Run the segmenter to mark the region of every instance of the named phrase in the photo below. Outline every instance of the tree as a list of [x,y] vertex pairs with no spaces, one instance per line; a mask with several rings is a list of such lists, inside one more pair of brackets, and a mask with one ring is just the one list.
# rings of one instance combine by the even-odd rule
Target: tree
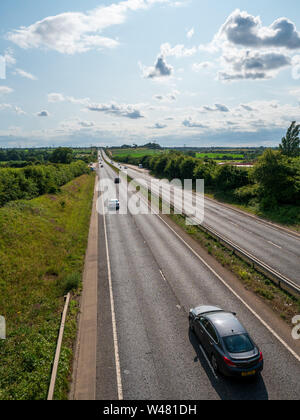
[[282,138],[282,142],[279,146],[280,151],[285,155],[289,157],[295,157],[299,156],[299,154],[300,148],[299,150],[300,142],[299,135],[300,129],[300,125],[296,125],[296,121],[293,121],[288,130],[286,136]]
[[73,156],[73,152],[71,148],[61,147],[54,150],[51,157],[51,162],[56,163],[61,163],[68,164],[72,162]]
[[299,190],[297,181],[299,174],[298,166],[292,162],[293,161],[282,154],[282,153],[268,149],[264,153],[259,159],[253,170],[253,176],[259,186],[259,193],[261,206],[264,208],[272,208],[279,204],[294,204],[297,200],[299,196]]

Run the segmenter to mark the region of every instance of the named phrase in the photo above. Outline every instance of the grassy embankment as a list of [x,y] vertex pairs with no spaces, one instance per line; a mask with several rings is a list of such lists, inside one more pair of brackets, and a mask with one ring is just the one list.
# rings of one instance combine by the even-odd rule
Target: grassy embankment
[[54,195],[44,195],[32,200],[12,202],[0,209],[0,314],[5,316],[7,325],[7,339],[0,342],[1,363],[0,368],[0,399],[46,399],[64,302],[64,295],[69,289],[73,291],[67,318],[55,392],[55,399],[67,399],[73,346],[76,335],[76,323],[79,306],[78,302],[87,241],[94,186],[94,174],[78,177],[61,188],[61,192]]

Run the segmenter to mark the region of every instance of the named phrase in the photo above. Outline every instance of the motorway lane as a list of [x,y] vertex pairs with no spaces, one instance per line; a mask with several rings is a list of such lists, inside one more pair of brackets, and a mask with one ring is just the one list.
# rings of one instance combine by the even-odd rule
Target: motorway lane
[[[221,234],[235,243],[283,275],[300,285],[300,238],[299,238],[281,230],[263,223],[253,218],[209,200],[205,200],[205,213],[204,224],[211,227]],[[127,170],[129,176],[139,178],[147,185],[154,178],[147,173],[129,168]]]
[[[201,262],[166,226],[158,217],[151,215],[117,215],[106,215],[109,247],[111,262],[113,290],[115,301],[117,327],[124,398],[131,399],[299,399],[300,393],[299,377],[300,371],[299,363],[257,319]],[[259,381],[239,381],[214,377],[193,336],[188,333],[187,311],[191,307],[202,303],[215,304],[227,309],[237,311],[239,317],[262,350],[265,356],[265,369]],[[101,171],[102,176],[114,177],[115,173],[106,165]],[[121,205],[125,186],[123,182],[118,189]],[[99,342],[99,353],[103,343]],[[98,381],[104,377],[100,373]],[[103,396],[99,392],[98,399]]]

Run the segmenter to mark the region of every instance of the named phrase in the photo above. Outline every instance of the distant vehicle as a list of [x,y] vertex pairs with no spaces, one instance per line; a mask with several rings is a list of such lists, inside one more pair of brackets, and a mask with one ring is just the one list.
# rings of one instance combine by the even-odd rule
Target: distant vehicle
[[121,182],[120,178],[115,178],[114,182],[115,184],[119,184]]
[[263,357],[262,353],[237,318],[235,313],[228,312],[213,306],[200,306],[190,310],[189,315],[189,322],[190,328],[195,334],[210,359],[213,368],[216,372],[220,372],[226,376],[247,377],[256,375],[263,370]]
[[108,208],[110,210],[119,210],[120,206],[119,200],[117,199],[111,199],[110,201],[109,199]]
[[142,169],[143,167],[143,165],[141,164],[139,164],[139,168]]
[[124,166],[124,169],[128,169],[127,166]]
[[101,168],[103,168],[103,165],[101,163]]

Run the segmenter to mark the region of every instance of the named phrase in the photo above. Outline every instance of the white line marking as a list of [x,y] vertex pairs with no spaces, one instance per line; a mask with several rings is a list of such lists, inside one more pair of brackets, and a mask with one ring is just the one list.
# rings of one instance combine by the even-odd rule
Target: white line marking
[[282,247],[270,241],[267,241],[267,242],[276,247],[280,249],[282,249]]
[[103,217],[106,249],[107,262],[108,274],[109,285],[110,299],[112,318],[113,337],[114,345],[115,358],[116,368],[117,386],[118,390],[118,396],[119,400],[123,400],[123,395],[122,382],[120,364],[117,333],[116,323],[115,310],[113,292],[112,286],[111,269],[109,252],[108,243],[105,213],[103,196],[102,194]]
[[159,270],[162,277],[165,282],[167,282],[167,281],[162,271],[163,270]]
[[218,377],[215,372],[205,352],[200,343],[199,342],[199,347],[208,364],[215,378],[218,380]]

